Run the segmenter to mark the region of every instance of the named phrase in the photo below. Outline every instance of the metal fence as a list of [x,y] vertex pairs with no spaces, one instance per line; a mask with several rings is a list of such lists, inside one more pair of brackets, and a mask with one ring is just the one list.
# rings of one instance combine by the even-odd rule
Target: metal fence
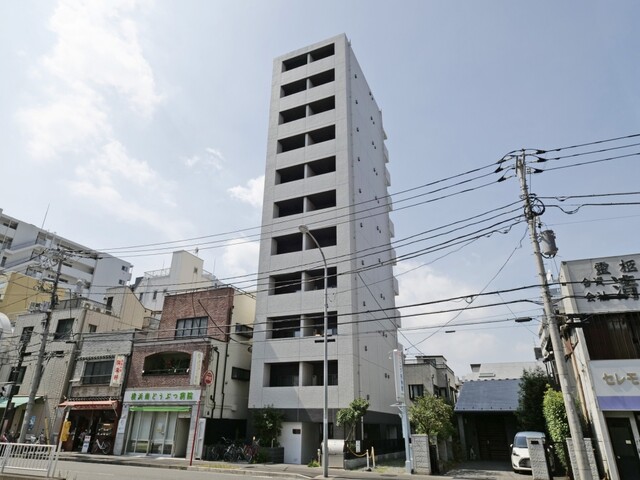
[[55,445],[34,444],[12,443],[0,443],[0,473],[10,472],[17,473],[35,473],[46,476],[48,478],[53,475],[57,458],[57,451]]

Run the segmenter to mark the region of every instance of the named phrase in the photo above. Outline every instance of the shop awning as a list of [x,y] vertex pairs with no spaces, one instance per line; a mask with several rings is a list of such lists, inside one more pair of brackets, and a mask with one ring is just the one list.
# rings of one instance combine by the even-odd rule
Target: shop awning
[[[16,408],[25,404],[28,402],[28,396],[14,396],[11,401],[14,407],[15,408]],[[2,398],[0,401],[0,409],[2,409],[6,408],[7,400],[6,398]],[[37,401],[41,399],[43,397],[39,396],[35,397],[35,401]]]
[[72,410],[102,410],[109,409],[116,410],[118,404],[118,400],[107,400],[103,401],[67,401],[62,403],[58,405],[60,407],[69,408]]
[[191,407],[187,406],[161,406],[153,405],[155,406],[148,405],[144,406],[131,406],[129,410],[132,411],[155,412],[186,412],[190,411]]

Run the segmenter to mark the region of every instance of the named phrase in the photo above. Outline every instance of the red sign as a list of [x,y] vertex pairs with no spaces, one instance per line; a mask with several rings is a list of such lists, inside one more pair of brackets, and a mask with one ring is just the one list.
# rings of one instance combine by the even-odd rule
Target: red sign
[[203,380],[205,384],[206,385],[210,385],[213,383],[214,375],[212,371],[211,370],[207,370],[203,376]]

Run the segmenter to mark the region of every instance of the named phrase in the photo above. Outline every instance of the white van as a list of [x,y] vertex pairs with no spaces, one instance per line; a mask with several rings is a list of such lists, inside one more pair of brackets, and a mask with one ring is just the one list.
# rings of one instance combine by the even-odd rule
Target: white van
[[[515,435],[513,443],[511,446],[511,462],[513,471],[517,473],[524,472],[531,472],[531,463],[527,443],[527,438],[540,439],[546,444],[545,434],[543,432],[529,431],[522,432],[519,432]],[[553,470],[553,464],[551,463],[551,470]],[[551,456],[549,456],[551,462],[553,461]]]

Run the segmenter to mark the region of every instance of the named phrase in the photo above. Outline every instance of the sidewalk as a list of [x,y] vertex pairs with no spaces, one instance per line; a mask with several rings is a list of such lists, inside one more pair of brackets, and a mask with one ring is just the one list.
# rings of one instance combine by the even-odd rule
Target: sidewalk
[[[323,478],[323,471],[321,467],[308,467],[304,465],[276,464],[256,464],[219,462],[195,460],[190,467],[188,459],[160,457],[95,455],[72,452],[60,452],[59,461],[72,461],[93,463],[108,464],[201,471],[220,471],[229,474],[235,474],[249,476],[266,476],[276,478],[284,478],[307,479]],[[407,474],[403,468],[382,466],[371,471],[355,470],[329,469],[329,477],[339,479],[359,479],[392,478],[403,480],[440,479],[445,480],[453,478],[446,476],[432,476],[413,474]]]

